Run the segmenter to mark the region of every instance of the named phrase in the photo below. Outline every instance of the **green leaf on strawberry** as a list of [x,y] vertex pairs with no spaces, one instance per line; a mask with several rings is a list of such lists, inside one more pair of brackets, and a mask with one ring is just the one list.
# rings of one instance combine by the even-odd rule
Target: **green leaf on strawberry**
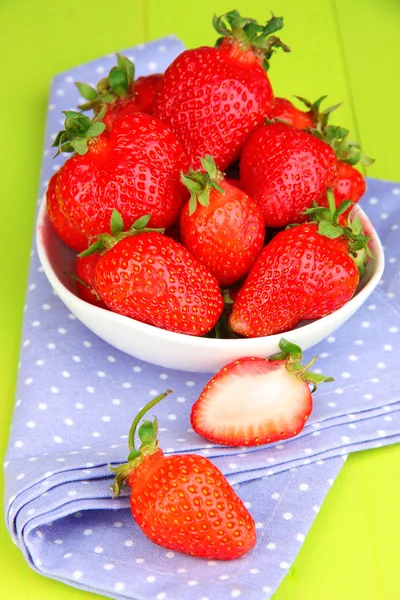
[[58,147],[56,156],[63,152],[76,152],[81,155],[85,155],[88,150],[88,141],[100,135],[105,130],[105,124],[101,122],[105,112],[105,108],[96,114],[92,119],[80,112],[72,111],[63,111],[65,117],[64,125],[65,129],[60,131],[53,142],[52,147]]
[[241,45],[245,48],[251,48],[260,55],[263,55],[263,66],[266,72],[269,68],[269,61],[276,48],[280,48],[285,52],[290,52],[290,48],[274,35],[277,31],[283,28],[283,18],[272,16],[265,25],[261,25],[254,19],[241,16],[237,10],[232,10],[218,17],[214,14],[213,21],[213,25],[217,32],[222,36],[216,42],[216,46],[220,45],[226,37],[235,39]]
[[134,65],[127,57],[117,54],[117,65],[112,68],[108,76],[100,80],[96,89],[86,83],[78,82],[75,84],[80,94],[87,102],[77,106],[84,111],[92,109],[97,110],[101,105],[110,103],[119,98],[123,98],[131,94],[134,81],[135,70]]

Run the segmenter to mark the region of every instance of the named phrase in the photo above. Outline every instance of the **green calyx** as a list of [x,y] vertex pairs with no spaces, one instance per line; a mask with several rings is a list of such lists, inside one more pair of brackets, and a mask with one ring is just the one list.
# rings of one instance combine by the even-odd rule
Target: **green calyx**
[[77,107],[84,111],[92,109],[96,111],[103,105],[114,102],[116,99],[125,97],[132,93],[135,71],[134,64],[126,57],[117,54],[117,65],[111,69],[107,77],[101,79],[95,88],[85,83],[77,82],[75,84],[80,94],[87,101]]
[[369,166],[373,164],[374,160],[366,155],[362,152],[360,144],[349,139],[349,130],[343,127],[326,124],[313,132],[325,142],[329,144],[335,152],[338,159],[353,165],[360,163],[365,166]]
[[242,17],[236,9],[219,16],[214,15],[212,24],[221,37],[217,39],[215,46],[219,46],[224,38],[233,38],[246,49],[252,48],[258,54],[263,57],[263,66],[266,72],[269,68],[269,61],[276,48],[280,48],[285,52],[290,52],[290,48],[281,41],[279,37],[272,35],[283,28],[283,18],[272,15],[265,25],[261,25],[255,20],[251,18]]
[[149,228],[147,226],[152,215],[148,214],[144,215],[135,221],[131,227],[127,230],[124,230],[124,225],[123,220],[119,212],[114,208],[111,218],[110,225],[111,234],[100,234],[92,244],[77,256],[84,257],[96,253],[103,254],[111,248],[122,239],[143,233],[152,232],[164,233],[165,229],[161,228]]
[[181,181],[187,188],[191,194],[189,202],[189,214],[192,215],[195,211],[198,203],[203,206],[209,206],[209,196],[212,189],[218,190],[221,194],[225,194],[224,189],[217,183],[223,179],[223,175],[218,169],[212,156],[208,155],[200,159],[204,172],[202,171],[194,170],[191,166],[187,174],[181,174]]
[[328,204],[328,208],[320,206],[314,202],[311,208],[303,212],[308,216],[310,221],[318,223],[318,233],[331,239],[335,239],[344,236],[347,240],[349,253],[355,262],[361,278],[365,270],[367,256],[373,257],[368,245],[371,236],[364,235],[363,225],[356,213],[353,217],[349,213],[344,224],[343,219],[339,223],[339,218],[355,204],[351,201],[345,200],[336,208],[334,197],[332,190],[327,190]]
[[306,106],[311,113],[315,126],[308,131],[315,135],[331,146],[339,160],[353,165],[360,163],[366,166],[372,165],[375,160],[362,153],[360,144],[349,139],[349,130],[340,126],[334,126],[329,124],[329,119],[332,113],[340,107],[342,103],[335,104],[322,111],[320,109],[321,102],[327,98],[327,96],[323,96],[313,103],[304,98],[299,96],[294,96]]
[[82,113],[74,111],[63,111],[65,117],[64,126],[66,128],[58,133],[51,147],[58,147],[55,157],[64,152],[68,153],[72,152],[76,152],[81,155],[87,154],[88,146],[88,141],[96,137],[104,131],[105,125],[101,120],[105,113],[105,109],[98,112],[92,120]]
[[335,379],[309,370],[315,362],[317,357],[313,357],[310,362],[305,365],[301,364],[302,356],[302,351],[299,346],[283,338],[280,339],[279,345],[281,352],[268,359],[272,361],[277,360],[282,360],[286,361],[286,368],[288,372],[297,376],[298,378],[312,386],[311,392],[313,393],[317,388],[318,384],[325,382],[331,382]]
[[109,469],[116,475],[112,487],[115,499],[120,495],[121,489],[129,475],[142,463],[145,457],[153,455],[158,449],[158,441],[157,437],[158,429],[158,422],[156,418],[152,421],[144,420],[141,424],[138,430],[138,436],[141,443],[138,449],[136,449],[135,442],[136,431],[141,420],[146,413],[168,395],[173,391],[169,389],[146,404],[139,412],[133,421],[129,431],[128,440],[129,453],[127,458],[127,462],[115,467],[109,466]]

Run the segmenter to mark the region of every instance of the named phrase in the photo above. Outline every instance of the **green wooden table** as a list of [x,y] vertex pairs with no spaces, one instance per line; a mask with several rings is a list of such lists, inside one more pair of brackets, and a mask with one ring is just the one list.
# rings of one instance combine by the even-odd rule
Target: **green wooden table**
[[[376,162],[367,172],[371,176],[400,182],[400,164],[397,147],[400,131],[397,109],[400,87],[397,74],[400,61],[400,2],[395,0],[321,0],[318,4],[310,0],[275,0],[269,5],[259,0],[239,0],[234,4],[219,0],[204,0],[196,5],[182,0],[120,0],[114,4],[101,0],[71,3],[54,0],[0,0],[1,112],[1,217],[0,292],[1,456],[5,453],[13,407],[25,291],[43,145],[44,125],[50,80],[56,73],[111,52],[174,32],[190,47],[214,43],[215,37],[210,23],[213,12],[219,14],[236,7],[242,14],[266,21],[272,13],[286,17],[282,38],[293,49],[290,55],[278,54],[274,57],[270,75],[277,95],[300,95],[313,99],[327,93],[332,104],[344,100],[335,120],[349,128]],[[400,600],[400,580],[398,576],[398,541],[400,537],[400,445],[351,455],[325,501],[295,562],[276,594],[274,600]],[[19,550],[12,544],[2,521],[0,529],[0,551],[2,571],[0,597],[5,599],[54,600],[88,600],[96,596],[39,576],[28,567]]]

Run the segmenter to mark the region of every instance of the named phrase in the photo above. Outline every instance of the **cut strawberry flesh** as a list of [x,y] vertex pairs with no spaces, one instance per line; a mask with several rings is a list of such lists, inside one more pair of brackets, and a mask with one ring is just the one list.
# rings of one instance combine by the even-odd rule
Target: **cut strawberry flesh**
[[286,361],[269,361],[259,358],[245,358],[232,363],[223,369],[207,384],[192,410],[191,418],[193,429],[202,436],[216,443],[233,446],[265,444],[292,437],[301,431],[312,410],[311,393],[308,384],[286,369]]

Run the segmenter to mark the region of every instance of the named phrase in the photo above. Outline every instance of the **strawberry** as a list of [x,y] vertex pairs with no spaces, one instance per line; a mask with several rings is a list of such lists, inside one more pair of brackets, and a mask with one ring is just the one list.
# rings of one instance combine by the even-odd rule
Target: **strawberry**
[[102,254],[96,265],[93,278],[94,286],[100,297],[111,310],[142,322],[174,332],[200,336],[209,332],[217,322],[223,310],[224,303],[217,281],[201,262],[194,257],[180,244],[171,238],[146,227],[150,216],[146,215],[133,224],[131,230],[123,231],[123,223],[120,215],[114,212],[111,224],[112,235],[106,234],[100,235],[94,244],[80,256],[85,256],[97,251]]
[[356,218],[345,227],[338,222],[341,213],[347,209],[350,203],[346,202],[336,212],[333,198],[331,198],[331,209],[319,208],[309,209],[308,218],[316,218],[319,222],[311,222],[288,228],[278,233],[264,248],[249,273],[233,304],[228,324],[236,333],[249,337],[256,337],[274,334],[291,330],[302,321],[314,319],[328,315],[341,307],[354,295],[360,279],[360,275],[356,262],[365,260],[368,238],[363,233],[361,224]]
[[80,298],[93,305],[103,308],[108,308],[101,299],[95,287],[94,276],[95,269],[100,258],[99,254],[95,253],[87,256],[77,256],[76,267],[76,277],[75,275],[77,293]]
[[180,229],[182,244],[196,257],[202,261],[223,287],[230,286],[246,274],[263,247],[265,232],[263,215],[259,206],[245,193],[225,180],[211,156],[207,156],[200,161],[205,172],[190,170],[187,175],[182,175],[181,179],[191,193],[191,197],[181,210]]
[[[339,126],[334,126],[328,125],[326,121],[314,132],[333,148],[339,160],[338,178],[332,189],[337,207],[346,199],[356,204],[366,192],[366,182],[362,173],[353,165],[360,164],[367,166],[373,164],[374,160],[362,153],[359,143],[348,140],[349,130]],[[317,202],[321,205],[328,206],[328,199],[326,194]]]
[[201,47],[182,52],[167,69],[154,97],[153,108],[154,114],[170,126],[180,139],[189,154],[190,164],[196,168],[200,166],[198,158],[207,154],[212,155],[219,169],[223,170],[237,159],[244,141],[255,128],[261,125],[272,110],[274,99],[272,88],[266,72],[274,47],[280,47],[286,51],[290,50],[273,34],[283,26],[283,18],[272,17],[265,26],[260,26],[253,19],[243,18],[235,9],[213,20],[213,25],[221,36],[216,47]]
[[139,449],[135,449],[135,436],[137,427],[141,419],[149,409],[171,392],[167,391],[151,401],[141,410],[133,422],[128,436],[129,454],[127,463],[111,468],[115,475],[113,489],[115,498],[119,496],[121,487],[125,482],[130,488],[130,506],[133,519],[150,541],[167,549],[202,558],[228,560],[239,558],[252,549],[256,542],[256,532],[254,520],[241,500],[218,468],[207,458],[193,454],[185,454],[165,456],[159,447],[157,437],[158,422],[156,418],[152,421],[143,421],[138,430],[138,435],[141,442]]
[[85,250],[88,246],[88,241],[86,236],[66,217],[62,211],[56,196],[56,188],[57,172],[50,179],[46,193],[46,207],[48,216],[52,226],[58,236],[65,244],[78,252]]
[[[299,347],[282,338],[280,342],[281,353],[269,359],[249,357],[242,358],[227,365],[217,372],[206,385],[191,410],[191,424],[194,431],[214,443],[231,446],[254,446],[271,443],[293,437],[301,432],[312,410],[312,393],[320,382],[334,380],[308,370],[315,361],[315,357],[305,366],[301,365],[302,352]],[[310,390],[310,382],[314,388]]]
[[62,211],[73,225],[88,239],[108,231],[113,208],[120,212],[127,227],[144,214],[151,214],[151,227],[169,227],[177,220],[187,192],[180,180],[180,172],[186,165],[186,157],[175,135],[162,123],[154,117],[140,113],[126,115],[116,120],[108,131],[100,120],[101,112],[91,121],[87,116],[66,110],[65,131],[59,133],[54,143],[63,152],[75,151],[58,172],[55,189],[55,195]]
[[243,147],[240,163],[240,178],[244,189],[262,208],[266,226],[275,228],[306,220],[303,212],[322,196],[335,183],[338,173],[338,161],[332,148],[315,135],[282,123],[272,123],[262,127],[253,133]]
[[307,111],[308,112],[299,109],[291,102],[284,98],[276,97],[272,113],[270,117],[272,121],[276,120],[283,121],[287,124],[300,129],[313,128],[315,125],[315,121],[314,116],[311,110]]
[[307,111],[299,109],[290,101],[284,98],[275,97],[275,102],[271,117],[271,121],[283,121],[287,124],[300,129],[317,129],[322,127],[326,124],[330,114],[340,106],[339,103],[320,112],[320,105],[327,96],[323,96],[319,98],[313,103],[304,98],[299,96],[294,97],[307,107]]
[[83,112],[92,108],[96,114],[105,106],[106,110],[102,120],[109,128],[115,119],[121,116],[137,112],[152,114],[152,104],[154,93],[162,78],[162,74],[152,74],[134,79],[135,71],[134,64],[126,57],[117,54],[117,66],[113,67],[108,76],[100,80],[96,89],[85,83],[77,82],[76,85],[82,97],[88,101],[78,106]]

